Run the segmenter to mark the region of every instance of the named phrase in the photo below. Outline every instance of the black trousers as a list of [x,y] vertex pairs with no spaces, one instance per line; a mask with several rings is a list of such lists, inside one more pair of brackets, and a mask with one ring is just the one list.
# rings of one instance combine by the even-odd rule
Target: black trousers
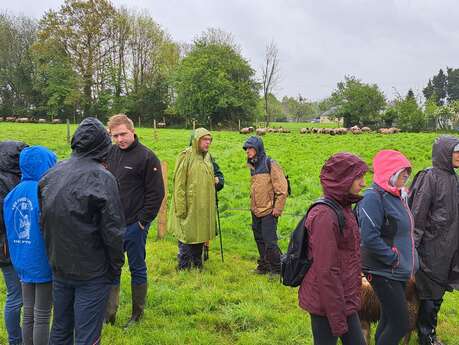
[[278,246],[277,227],[277,218],[269,214],[263,217],[256,217],[252,212],[252,229],[259,254],[258,267],[259,270],[269,271],[273,273],[280,273],[280,258],[281,252]]
[[[314,345],[337,345],[338,337],[333,336],[327,317],[310,314],[311,318],[311,325],[314,341]],[[343,345],[366,345],[366,343],[361,330],[360,321],[357,313],[354,313],[347,318],[348,332],[342,336],[339,337]]]
[[409,320],[408,309],[405,294],[406,282],[398,281],[390,279],[377,275],[371,275],[370,282],[380,302],[381,308],[380,318],[375,335],[375,341],[376,345],[398,345],[400,341],[409,331]]
[[178,269],[181,270],[186,269],[190,269],[193,265],[197,268],[202,268],[203,264],[202,255],[204,243],[190,244],[186,244],[178,241],[178,245],[179,251],[178,256]]
[[417,323],[418,335],[419,340],[419,344],[424,345],[429,345],[434,343],[437,338],[436,331],[438,316],[443,299],[437,299],[435,300],[421,300]]

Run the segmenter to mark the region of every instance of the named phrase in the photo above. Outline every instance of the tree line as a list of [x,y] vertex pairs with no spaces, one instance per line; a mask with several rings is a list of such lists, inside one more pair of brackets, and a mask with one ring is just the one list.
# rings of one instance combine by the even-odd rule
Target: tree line
[[[376,84],[367,84],[352,76],[347,76],[344,81],[338,83],[337,87],[330,97],[323,101],[325,105],[334,109],[332,117],[343,118],[345,127],[356,125],[374,127],[389,127],[396,126],[405,131],[440,130],[450,129],[457,126],[459,121],[459,69],[447,68],[450,77],[446,77],[441,69],[438,74],[431,79],[423,90],[425,102],[415,96],[411,88],[404,96],[399,94],[392,100],[388,101]],[[438,79],[442,80],[441,84]]]
[[103,120],[113,114],[123,112],[149,126],[154,119],[171,123],[190,123],[194,120],[201,124],[233,128],[238,122],[249,125],[256,121],[291,120],[299,121],[316,117],[325,112],[336,118],[343,118],[345,126],[362,125],[371,127],[396,125],[405,130],[415,131],[432,128],[445,128],[451,126],[459,109],[459,69],[447,68],[431,78],[422,92],[426,100],[423,104],[412,92],[388,101],[377,85],[369,85],[350,75],[338,84],[331,96],[321,101],[313,102],[300,94],[296,97],[286,96],[279,100],[273,95],[280,78],[279,52],[274,41],[267,44],[263,64],[257,72],[243,55],[232,35],[221,30],[211,28],[200,34],[190,43],[178,43],[147,13],[134,11],[126,8],[115,8],[109,0],[65,0],[60,9],[47,11],[39,20],[0,12],[0,116],[23,116],[81,120],[88,116],[95,116]]

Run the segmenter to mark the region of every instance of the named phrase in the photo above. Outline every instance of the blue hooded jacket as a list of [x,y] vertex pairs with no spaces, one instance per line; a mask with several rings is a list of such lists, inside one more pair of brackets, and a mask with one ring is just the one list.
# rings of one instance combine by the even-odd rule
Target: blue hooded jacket
[[22,175],[21,181],[7,196],[4,201],[4,218],[11,260],[15,269],[23,283],[43,283],[52,281],[52,275],[46,252],[45,246],[39,223],[40,215],[38,196],[38,182],[47,171],[56,164],[57,159],[55,154],[47,148],[39,146],[33,146],[24,149],[21,153],[19,159],[19,164]]

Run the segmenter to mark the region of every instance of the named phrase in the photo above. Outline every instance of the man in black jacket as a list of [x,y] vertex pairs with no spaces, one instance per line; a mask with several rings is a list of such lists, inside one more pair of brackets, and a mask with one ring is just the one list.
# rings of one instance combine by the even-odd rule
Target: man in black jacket
[[102,123],[94,118],[87,118],[81,122],[72,139],[72,157],[68,160],[61,162],[47,173],[39,182],[39,192],[42,226],[48,257],[53,273],[53,294],[54,316],[50,340],[50,345],[88,344],[99,344],[108,295],[114,277],[119,276],[124,262],[123,245],[125,222],[116,179],[102,164],[106,159],[111,143],[110,137]]
[[21,142],[13,141],[4,141],[0,143],[0,267],[3,274],[7,292],[4,314],[5,316],[5,327],[7,331],[9,344],[22,344],[22,333],[20,323],[22,302],[21,283],[8,255],[7,240],[3,217],[3,205],[4,199],[9,192],[20,182],[21,174],[19,166],[19,157],[20,153],[27,145]]
[[[123,114],[113,115],[109,120],[107,126],[114,143],[110,151],[107,162],[109,171],[115,176],[118,182],[127,225],[127,229],[124,240],[124,249],[127,253],[129,267],[131,274],[132,308],[132,314],[126,326],[138,321],[143,315],[147,290],[147,280],[146,253],[145,249],[149,226],[158,214],[164,195],[164,189],[160,161],[152,151],[140,143],[134,129],[133,121]],[[106,322],[114,323],[119,302],[119,278],[112,288],[107,308]]]
[[434,142],[432,150],[432,159],[433,167],[420,172],[415,180],[411,189],[410,202],[415,224],[415,242],[420,261],[420,268],[416,275],[416,285],[420,301],[420,307],[417,324],[419,345],[442,345],[436,334],[437,318],[446,290],[459,289],[459,188],[458,177],[455,171],[459,166],[459,139],[452,136],[441,136]]

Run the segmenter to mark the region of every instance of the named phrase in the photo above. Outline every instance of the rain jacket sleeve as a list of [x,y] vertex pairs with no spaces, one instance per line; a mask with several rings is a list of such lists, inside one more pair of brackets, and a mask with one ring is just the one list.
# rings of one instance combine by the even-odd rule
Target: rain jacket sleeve
[[139,221],[144,225],[153,221],[156,217],[161,206],[164,195],[164,187],[161,166],[161,164],[158,158],[154,156],[150,156],[147,161],[144,176],[144,184],[145,188],[144,205],[139,215]]
[[224,185],[224,176],[219,166],[216,162],[214,158],[212,157],[211,159],[212,161],[214,176],[218,178],[218,182],[215,186],[217,192],[223,189]]
[[187,214],[186,195],[187,178],[188,160],[188,156],[187,152],[182,152],[177,159],[176,164],[174,178],[174,202],[175,214],[180,218],[185,218]]
[[101,216],[100,223],[100,232],[107,251],[107,254],[109,258],[110,274],[113,278],[120,275],[125,258],[123,250],[123,242],[125,230],[125,223],[124,214],[120,198],[117,184],[115,178],[108,178],[105,182],[105,187],[106,193],[95,196],[100,207],[100,212]]
[[286,201],[288,193],[288,184],[281,167],[277,163],[273,161],[271,168],[271,177],[274,193],[274,208],[282,212],[284,208]]
[[427,173],[419,176],[413,189],[415,192],[414,196],[412,200],[411,210],[415,223],[414,235],[415,243],[416,248],[418,248],[423,238],[427,223],[428,223],[429,214],[435,193],[434,181],[432,181],[434,175]]
[[381,195],[376,191],[369,190],[358,204],[358,219],[360,227],[362,244],[371,252],[371,254],[387,266],[394,266],[398,261],[398,256],[386,242],[381,238],[381,230],[384,224],[385,218],[385,213]]
[[340,277],[340,257],[338,247],[338,241],[340,234],[339,227],[335,215],[331,209],[317,208],[317,212],[315,216],[311,221],[309,228],[313,245],[312,255],[317,273],[317,278],[320,303],[324,310],[334,336],[340,336],[344,334],[348,331],[344,293],[344,289]]

